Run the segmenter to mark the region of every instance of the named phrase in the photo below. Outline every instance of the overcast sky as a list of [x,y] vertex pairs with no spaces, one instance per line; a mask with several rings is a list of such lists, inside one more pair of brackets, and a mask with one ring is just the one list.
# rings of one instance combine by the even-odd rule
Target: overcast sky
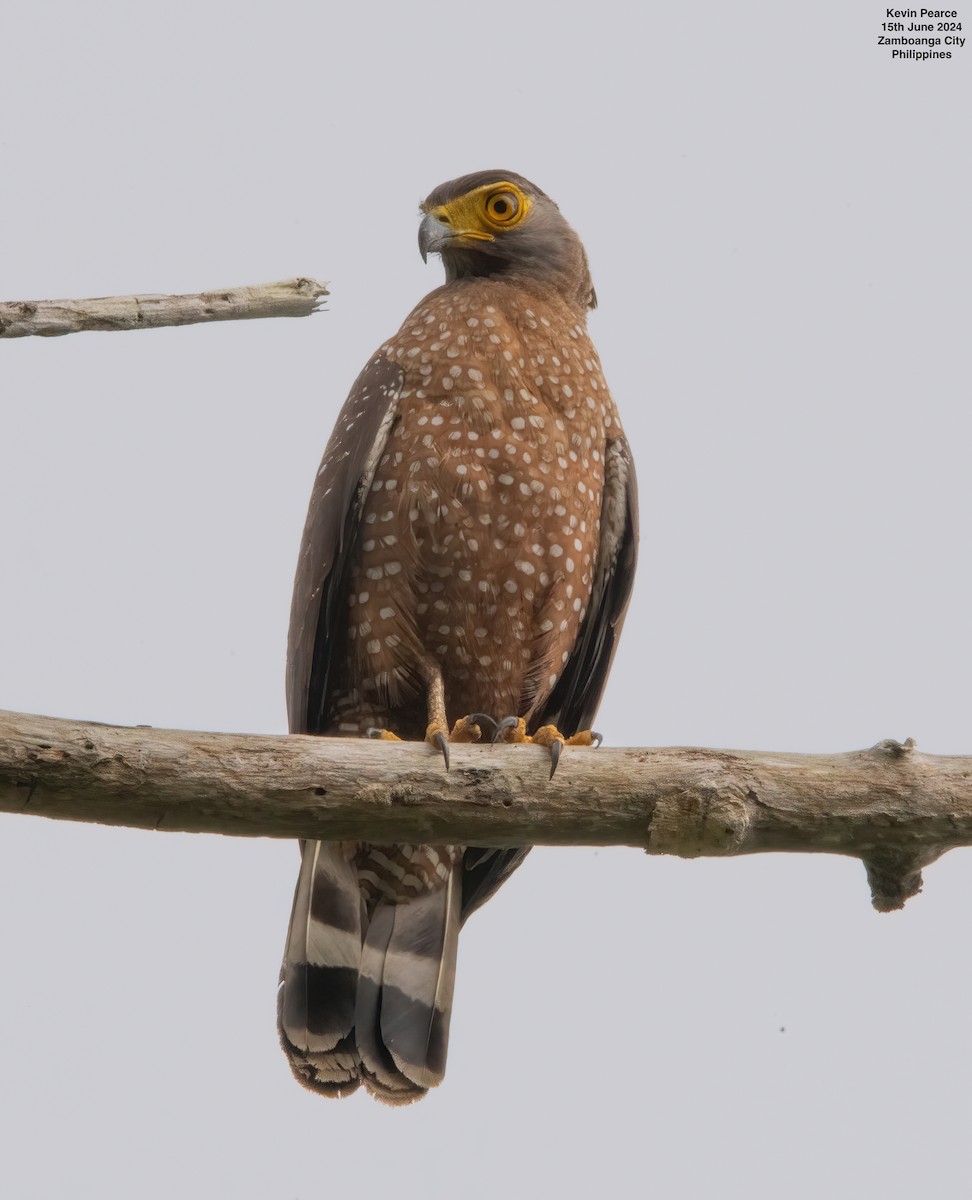
[[[328,432],[359,367],[442,274],[416,253],[417,203],[436,184],[470,170],[500,166],[523,173],[554,197],[587,244],[600,302],[590,325],[637,457],[642,503],[641,570],[620,653],[597,723],[610,743],[831,752],[912,736],[929,753],[972,753],[969,348],[970,46],[946,61],[895,61],[876,43],[886,8],[876,3],[539,3],[440,6],[314,3],[8,4],[0,33],[0,299],[191,291],[307,274],[331,281],[329,312],[316,318],[5,343],[0,350],[0,707],[109,722],[234,731],[284,732],[283,667],[291,581],[309,491]],[[314,1097],[295,1084],[275,1040],[275,988],[298,861],[293,844],[103,829],[11,816],[0,821],[0,1194],[12,1197],[497,1197],[965,1197],[970,1193],[972,855],[955,851],[926,872],[925,892],[898,915],[874,914],[860,863],[816,855],[685,862],[620,850],[540,850],[462,933],[448,1075],[440,1091],[405,1111]]]

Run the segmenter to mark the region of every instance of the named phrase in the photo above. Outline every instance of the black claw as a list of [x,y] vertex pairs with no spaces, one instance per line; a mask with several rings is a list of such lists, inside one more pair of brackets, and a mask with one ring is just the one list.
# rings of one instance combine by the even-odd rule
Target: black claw
[[434,745],[442,754],[445,761],[446,770],[450,770],[450,761],[449,744],[445,734],[439,732],[434,735],[432,740]]
[[372,739],[381,738],[384,731],[382,727],[367,727],[365,735],[368,738]]
[[484,725],[489,725],[494,730],[493,741],[495,738],[495,732],[497,728],[497,722],[493,717],[488,714],[482,713],[474,713],[466,715],[465,721],[476,724],[480,727],[481,733],[480,740],[482,740],[482,730]]
[[548,778],[552,779],[557,769],[560,760],[561,750],[563,743],[558,740],[552,742],[550,746],[551,764],[550,774]]
[[518,718],[514,716],[508,716],[497,723],[495,732],[492,739],[494,744],[503,740],[503,734],[509,729],[518,727]]
[[603,742],[603,735],[598,732],[591,730],[591,735],[593,742],[595,748],[600,746]]

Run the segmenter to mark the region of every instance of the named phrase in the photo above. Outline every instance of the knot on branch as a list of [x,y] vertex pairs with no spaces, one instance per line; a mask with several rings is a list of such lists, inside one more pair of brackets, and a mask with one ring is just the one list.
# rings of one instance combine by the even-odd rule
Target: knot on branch
[[872,754],[897,758],[901,758],[909,755],[918,747],[915,738],[908,738],[902,743],[892,739],[885,739],[877,743],[871,750]]
[[922,869],[940,856],[941,852],[927,852],[921,855],[906,851],[893,849],[880,849],[869,852],[863,859],[871,892],[872,905],[878,912],[890,912],[903,908],[907,900],[920,893],[923,885]]

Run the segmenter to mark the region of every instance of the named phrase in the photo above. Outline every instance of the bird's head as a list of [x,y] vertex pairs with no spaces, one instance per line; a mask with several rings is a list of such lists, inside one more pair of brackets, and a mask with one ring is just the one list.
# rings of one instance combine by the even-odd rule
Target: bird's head
[[569,302],[591,309],[597,304],[583,245],[554,202],[532,183],[516,173],[494,170],[467,175],[438,186],[421,205],[423,216],[419,231],[419,248],[424,261],[431,252],[441,254],[448,281],[476,277],[504,277],[538,281],[559,291]]

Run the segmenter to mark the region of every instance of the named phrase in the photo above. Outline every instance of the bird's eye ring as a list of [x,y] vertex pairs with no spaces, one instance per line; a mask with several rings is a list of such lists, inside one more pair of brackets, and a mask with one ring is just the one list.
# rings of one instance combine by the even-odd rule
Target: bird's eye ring
[[492,193],[487,197],[485,205],[486,214],[493,223],[500,225],[508,225],[514,223],[518,218],[520,211],[520,203],[518,197],[510,190],[503,189]]

